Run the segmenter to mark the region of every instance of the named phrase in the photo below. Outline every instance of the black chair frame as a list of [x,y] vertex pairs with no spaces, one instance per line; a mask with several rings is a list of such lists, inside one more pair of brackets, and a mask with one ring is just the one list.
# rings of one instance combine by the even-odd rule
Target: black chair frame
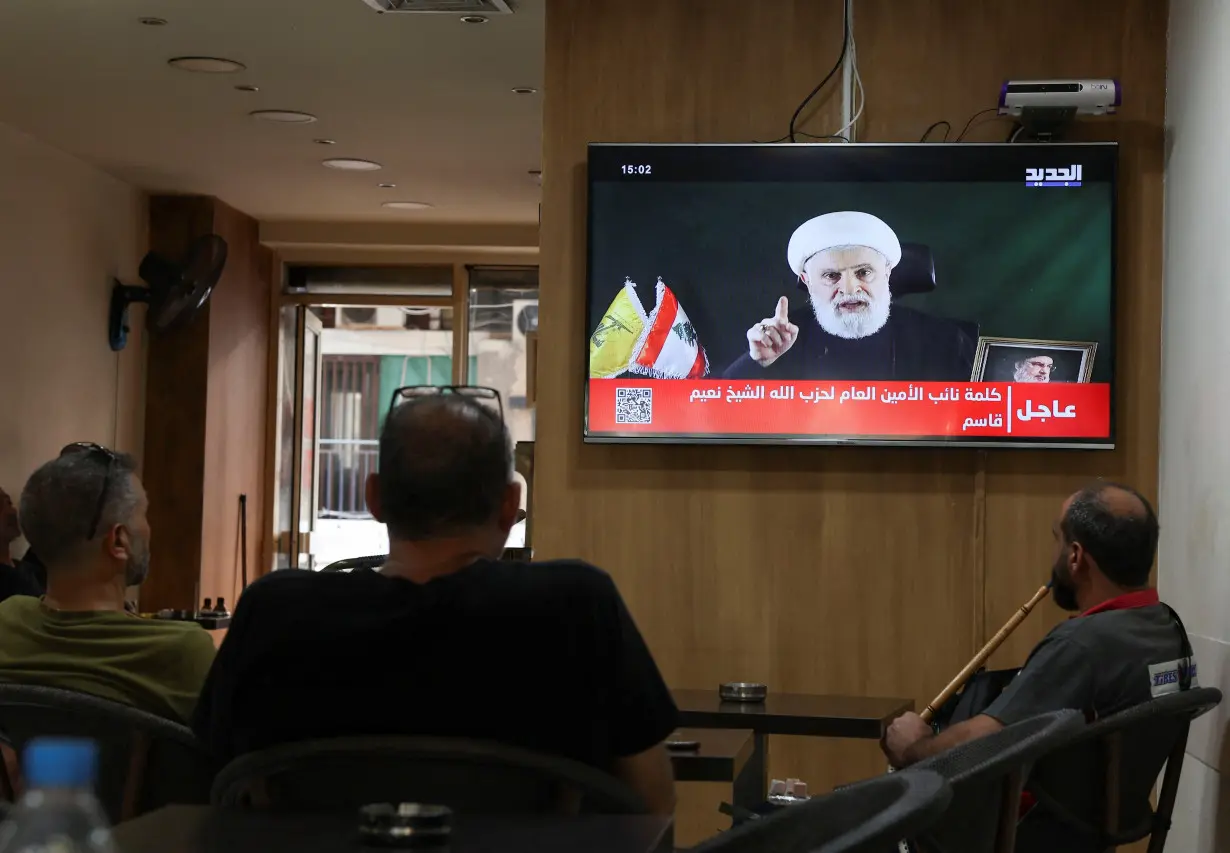
[[895,847],[901,839],[918,833],[939,819],[950,802],[952,791],[943,778],[929,771],[888,775],[851,785],[743,823],[691,849],[688,853],[882,853]]
[[[1181,774],[1191,721],[1217,706],[1223,697],[1218,689],[1197,687],[1160,697],[1090,724],[1066,745],[1062,753],[1041,758],[1027,787],[1041,809],[1079,836],[1086,838],[1097,848],[1109,850],[1150,836],[1148,853],[1162,853],[1170,826]],[[1122,826],[1124,776],[1134,748],[1140,749],[1130,736],[1132,730],[1150,723],[1163,724],[1168,721],[1176,726],[1170,746],[1157,751],[1164,758],[1165,770],[1156,808],[1150,808],[1148,793],[1153,784],[1139,785],[1137,809],[1143,817],[1128,826]],[[1102,781],[1096,820],[1077,812],[1047,785],[1047,778],[1071,778],[1074,769],[1068,763],[1090,748],[1096,752],[1096,765]],[[1155,765],[1133,768],[1134,773],[1153,781],[1162,770],[1160,760]]]
[[1033,764],[1039,757],[1069,741],[1084,725],[1084,717],[1078,711],[1064,710],[1044,714],[1007,727],[995,733],[963,744],[908,768],[904,774],[926,770],[938,773],[952,786],[953,798],[948,811],[938,824],[919,836],[919,847],[933,853],[1013,853],[1022,790]]
[[[213,764],[187,727],[139,709],[88,694],[50,687],[0,683],[0,731],[18,755],[30,739],[45,736],[85,737],[95,741],[99,748],[97,796],[112,823],[118,823],[171,803],[206,804],[213,773]],[[0,768],[5,795],[11,800],[20,788],[19,780],[10,778],[7,765]]]
[[[644,814],[647,809],[639,797],[619,780],[595,768],[562,757],[542,754],[502,744],[462,739],[387,736],[333,738],[280,745],[238,757],[220,771],[214,781],[210,802],[220,806],[308,810],[349,810],[373,802],[417,801],[448,806],[461,813],[514,814],[580,811],[610,814]],[[328,784],[311,784],[312,779],[329,780]]]

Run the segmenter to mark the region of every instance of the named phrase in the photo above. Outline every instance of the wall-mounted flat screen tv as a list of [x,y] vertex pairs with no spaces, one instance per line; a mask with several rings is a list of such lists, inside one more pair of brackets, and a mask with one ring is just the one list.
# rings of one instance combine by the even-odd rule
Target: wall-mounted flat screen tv
[[588,155],[588,212],[586,441],[610,442],[890,444],[1088,448],[1114,447],[1116,144],[1038,144],[590,145]]

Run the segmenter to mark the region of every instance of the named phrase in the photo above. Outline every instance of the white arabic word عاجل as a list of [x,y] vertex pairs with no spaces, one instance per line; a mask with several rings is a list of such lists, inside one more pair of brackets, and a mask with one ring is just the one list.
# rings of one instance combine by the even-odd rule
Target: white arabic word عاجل
[[1017,419],[1021,421],[1039,420],[1044,422],[1049,418],[1075,418],[1077,414],[1075,405],[1071,404],[1061,408],[1058,400],[1054,400],[1051,407],[1041,404],[1037,409],[1033,409],[1033,400],[1026,402],[1025,408],[1016,410]]

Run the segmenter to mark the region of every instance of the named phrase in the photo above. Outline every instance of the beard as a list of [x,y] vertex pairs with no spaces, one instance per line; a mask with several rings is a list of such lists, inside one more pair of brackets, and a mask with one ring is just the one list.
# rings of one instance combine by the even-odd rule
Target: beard
[[1027,368],[1019,368],[1014,372],[1013,381],[1020,383],[1044,383],[1049,382],[1049,377],[1044,377],[1040,375],[1035,375],[1028,372]]
[[130,543],[131,555],[125,569],[125,584],[130,587],[141,585],[148,576],[150,564],[149,540],[139,540],[133,539]]
[[[824,331],[836,337],[853,340],[870,336],[881,330],[888,320],[890,312],[890,299],[887,295],[883,298],[874,298],[864,292],[853,296],[842,295],[824,302],[812,298],[813,312],[818,323]],[[842,303],[847,307],[837,307]]]
[[1052,581],[1051,596],[1058,607],[1069,612],[1075,612],[1080,610],[1076,595],[1076,589],[1061,557],[1057,560],[1052,569]]

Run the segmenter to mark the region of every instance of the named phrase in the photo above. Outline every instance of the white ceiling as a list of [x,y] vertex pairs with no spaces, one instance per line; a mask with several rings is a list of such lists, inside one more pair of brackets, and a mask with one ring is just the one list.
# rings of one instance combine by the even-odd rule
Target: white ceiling
[[[487,24],[466,25],[455,15],[378,14],[360,0],[0,0],[0,120],[147,190],[210,194],[259,219],[349,220],[516,223],[536,222],[539,189],[526,172],[540,167],[541,95],[513,95],[512,86],[542,87],[545,0],[518,0],[514,15],[492,16]],[[248,70],[233,74],[192,74],[168,67],[166,59],[185,55],[226,57],[244,63]],[[252,120],[247,113],[259,109],[300,110],[320,117],[313,125],[283,125]],[[318,164],[326,157],[356,157],[382,162],[382,171],[356,173],[327,170]],[[381,209],[384,200],[426,201],[432,210],[412,212]],[[142,16],[165,18],[167,26],[143,26]],[[258,85],[259,93],[235,91],[238,84]],[[312,143],[322,137],[338,141],[332,147]],[[378,189],[378,182],[396,182],[397,189]]]

